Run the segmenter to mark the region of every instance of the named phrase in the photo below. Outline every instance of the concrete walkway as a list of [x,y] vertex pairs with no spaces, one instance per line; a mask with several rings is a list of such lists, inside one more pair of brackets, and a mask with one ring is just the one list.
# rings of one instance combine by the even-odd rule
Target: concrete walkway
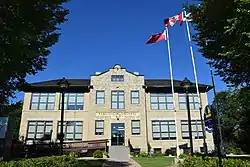
[[107,159],[105,161],[103,165],[101,166],[104,167],[141,167],[137,162],[130,158],[128,162],[123,162],[115,161]]

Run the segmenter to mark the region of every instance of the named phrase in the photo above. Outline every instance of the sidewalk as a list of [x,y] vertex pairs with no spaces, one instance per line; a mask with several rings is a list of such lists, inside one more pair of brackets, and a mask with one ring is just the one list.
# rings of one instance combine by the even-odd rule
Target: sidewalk
[[130,158],[128,162],[122,162],[114,161],[106,159],[103,165],[101,166],[104,167],[141,167],[137,162]]

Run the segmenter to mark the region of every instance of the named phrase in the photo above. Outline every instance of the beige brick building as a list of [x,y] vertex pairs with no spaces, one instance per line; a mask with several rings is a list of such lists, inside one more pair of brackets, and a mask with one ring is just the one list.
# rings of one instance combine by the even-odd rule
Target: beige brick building
[[[108,139],[110,145],[123,145],[127,146],[131,144],[133,148],[137,148],[143,151],[148,151],[148,147],[154,148],[155,152],[160,150],[163,152],[170,149],[174,150],[178,144],[181,151],[185,151],[185,146],[189,147],[189,141],[185,95],[179,81],[175,80],[174,85],[175,90],[174,99],[171,90],[170,80],[166,79],[147,79],[135,72],[133,73],[126,70],[119,65],[115,65],[114,67],[105,72],[98,72],[89,79],[68,79],[70,85],[65,96],[65,120],[64,127],[65,141]],[[23,90],[25,92],[20,131],[20,136],[23,136],[27,141],[39,139],[48,133],[52,133],[51,140],[57,141],[57,135],[60,131],[60,98],[59,88],[57,84],[59,80],[51,80],[31,84]],[[195,151],[201,151],[203,143],[203,137],[199,111],[199,101],[197,96],[195,86],[190,86],[190,103],[192,123],[192,129],[194,148]],[[200,96],[203,109],[208,104],[207,93],[211,88],[209,85],[199,84]],[[211,134],[206,133],[206,139],[209,151],[213,149],[213,138]],[[176,108],[174,113],[174,103]]]

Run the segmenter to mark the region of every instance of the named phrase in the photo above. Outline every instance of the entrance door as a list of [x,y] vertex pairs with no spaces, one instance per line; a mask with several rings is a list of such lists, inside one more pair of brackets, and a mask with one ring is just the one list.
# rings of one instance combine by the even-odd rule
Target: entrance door
[[111,145],[122,145],[126,144],[123,142],[125,141],[124,138],[124,123],[111,123]]

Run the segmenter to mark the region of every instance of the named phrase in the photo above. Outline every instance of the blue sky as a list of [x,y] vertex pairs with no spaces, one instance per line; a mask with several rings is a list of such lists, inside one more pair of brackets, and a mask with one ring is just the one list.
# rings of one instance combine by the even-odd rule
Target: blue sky
[[[146,45],[145,43],[151,34],[164,30],[163,19],[178,14],[182,9],[182,4],[189,1],[181,0],[159,0],[155,1],[149,0],[78,0],[72,0],[64,6],[70,10],[67,22],[61,26],[61,30],[62,34],[58,43],[51,48],[52,53],[48,58],[48,65],[44,71],[40,72],[36,75],[27,77],[27,82],[34,82],[60,78],[64,77],[69,78],[87,78],[96,71],[104,71],[116,64],[120,64],[129,71],[136,72],[145,75],[145,78],[170,78],[167,50],[165,41],[156,44]],[[185,26],[174,25],[169,31],[172,54],[173,74],[175,79],[181,80],[186,76],[193,82],[194,78],[191,59]],[[208,66],[206,65],[206,61],[197,51],[196,45],[194,48],[198,79],[199,83],[211,84],[211,80]],[[220,78],[216,77],[216,83],[217,91],[224,90],[226,87],[224,83],[220,81]],[[19,93],[17,99],[22,99],[24,95]],[[212,90],[209,95],[210,101],[212,98]]]

